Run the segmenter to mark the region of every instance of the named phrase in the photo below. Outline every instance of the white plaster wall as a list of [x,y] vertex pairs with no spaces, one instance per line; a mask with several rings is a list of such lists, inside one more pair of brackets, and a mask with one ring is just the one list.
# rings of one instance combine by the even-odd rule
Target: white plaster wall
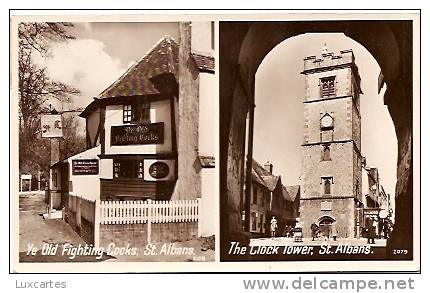
[[151,123],[164,122],[164,144],[140,145],[111,146],[111,126],[125,125],[123,122],[123,105],[112,105],[106,106],[105,133],[105,154],[153,154],[168,153],[172,151],[171,123],[170,110],[170,100],[161,100],[163,101],[151,102]]
[[99,162],[99,168],[100,178],[103,179],[113,179],[113,159],[101,159]]
[[[87,130],[89,135],[91,139],[91,143],[94,144],[95,137],[97,133],[98,128],[100,119],[100,109],[97,109],[97,110],[93,112],[88,116],[86,121],[87,125]],[[96,144],[97,146],[99,143],[99,139],[98,137]]]
[[74,190],[69,193],[91,200],[100,200],[100,182],[99,178],[100,170],[100,160],[99,163],[99,174],[95,175],[73,175],[72,168],[72,160],[81,159],[99,159],[97,155],[100,154],[100,144],[99,146],[89,149],[72,157],[68,158],[69,168],[69,172],[70,176],[69,180],[72,184]]
[[192,22],[191,33],[191,48],[192,52],[198,53],[203,55],[207,55],[214,56],[214,49],[212,49],[211,36],[212,38],[211,27],[211,22],[200,22]]
[[215,235],[216,227],[217,227],[216,222],[219,219],[218,214],[218,204],[217,200],[218,198],[217,194],[218,186],[217,175],[216,177],[217,172],[215,168],[205,168],[207,169],[202,169],[201,176],[202,183],[201,214],[202,215],[201,220],[202,236],[208,236]]
[[218,125],[216,117],[218,112],[217,99],[218,88],[214,74],[206,73],[200,73],[199,78],[200,78],[199,97],[199,154],[204,155],[210,155],[215,156],[216,144],[216,134],[218,130]]
[[[213,156],[217,159],[217,139],[218,128],[217,119],[218,107],[217,103],[218,89],[214,74],[206,73],[200,73],[199,100],[199,154]],[[202,236],[207,236],[214,235],[217,227],[216,222],[218,218],[218,176],[216,176],[218,169],[218,164],[216,159],[216,168],[205,168],[201,169],[201,178],[202,182],[201,187],[202,193],[201,197],[202,203]]]

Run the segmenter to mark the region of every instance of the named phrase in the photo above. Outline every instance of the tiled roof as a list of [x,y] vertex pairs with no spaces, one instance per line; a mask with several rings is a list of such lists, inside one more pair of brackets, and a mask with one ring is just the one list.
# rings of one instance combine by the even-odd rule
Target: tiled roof
[[257,162],[254,159],[252,163],[253,173],[255,173],[255,177],[259,179],[256,181],[263,185],[270,191],[274,191],[280,178],[281,177],[273,175],[269,172]]
[[213,57],[209,56],[201,55],[196,53],[192,53],[192,55],[200,71],[209,72],[213,73],[215,70],[215,60]]
[[295,185],[291,186],[283,186],[283,194],[285,199],[292,202],[299,196],[300,189],[300,185]]
[[126,96],[146,95],[153,94],[158,94],[159,92],[154,85],[151,79],[162,74],[173,74],[176,80],[178,80],[178,61],[179,47],[173,38],[166,36],[156,43],[153,48],[132,66],[117,80],[97,97],[99,99]]

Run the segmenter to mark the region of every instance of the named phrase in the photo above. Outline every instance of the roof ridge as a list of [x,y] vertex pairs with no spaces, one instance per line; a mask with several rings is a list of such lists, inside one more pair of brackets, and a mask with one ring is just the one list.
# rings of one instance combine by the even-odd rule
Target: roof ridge
[[155,50],[156,47],[160,45],[163,41],[167,40],[170,45],[172,41],[176,42],[173,37],[166,35],[161,38],[140,58],[131,66],[118,78],[109,86],[99,94],[97,95],[96,99],[100,99],[103,95],[103,94],[107,92],[113,88],[123,80],[130,72],[137,67],[137,65],[141,63],[145,58],[149,56],[151,52]]

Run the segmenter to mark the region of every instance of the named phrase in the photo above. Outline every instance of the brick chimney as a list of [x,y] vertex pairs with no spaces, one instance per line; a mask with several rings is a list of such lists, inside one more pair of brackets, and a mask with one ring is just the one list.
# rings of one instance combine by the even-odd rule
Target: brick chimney
[[273,172],[273,164],[272,164],[268,161],[264,164],[264,168],[269,172],[272,174]]

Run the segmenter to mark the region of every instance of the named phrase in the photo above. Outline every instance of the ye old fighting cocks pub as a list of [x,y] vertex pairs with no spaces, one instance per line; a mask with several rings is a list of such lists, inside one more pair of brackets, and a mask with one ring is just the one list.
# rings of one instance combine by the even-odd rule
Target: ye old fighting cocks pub
[[[204,110],[212,107],[214,82],[214,58],[209,54],[200,54],[192,45],[192,34],[188,34],[188,42],[178,44],[172,37],[164,37],[153,46],[151,50],[126,71],[122,76],[95,98],[80,115],[86,122],[86,138],[87,150],[57,163],[51,166],[51,199],[53,207],[66,207],[68,222],[81,234],[89,229],[90,235],[81,235],[88,243],[99,237],[93,235],[91,231],[99,225],[95,219],[96,210],[100,210],[102,214],[99,218],[102,232],[104,224],[146,223],[148,215],[135,213],[130,204],[137,208],[149,199],[155,201],[160,212],[156,223],[199,221],[199,235],[213,235],[213,223],[209,220],[213,202],[215,168],[214,148],[215,144],[210,141],[213,131],[211,122],[205,115]],[[181,78],[186,86],[179,87],[179,75],[181,62],[190,73],[186,72]],[[179,50],[182,44],[187,56],[192,56],[181,61]],[[203,31],[204,24],[192,26],[195,34]],[[124,202],[123,212],[118,213],[118,206],[109,206],[109,201],[121,206],[120,202]],[[188,112],[189,105],[197,105],[196,111]],[[101,204],[103,208],[97,208],[96,201]],[[103,215],[103,209],[111,209]],[[100,231],[100,239],[106,238]],[[179,142],[179,133],[184,134]],[[116,217],[112,219],[112,209]]]

